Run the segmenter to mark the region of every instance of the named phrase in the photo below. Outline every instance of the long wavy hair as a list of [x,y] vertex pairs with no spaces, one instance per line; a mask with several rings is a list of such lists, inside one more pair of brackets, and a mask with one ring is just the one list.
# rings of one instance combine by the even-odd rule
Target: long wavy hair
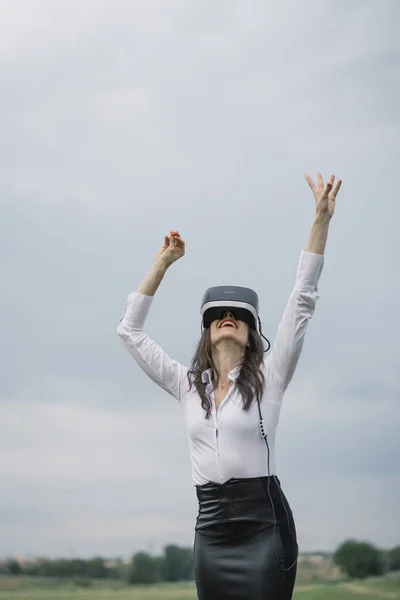
[[[265,378],[261,366],[264,355],[264,349],[262,340],[258,333],[253,329],[249,328],[248,344],[246,347],[239,376],[235,382],[243,399],[243,410],[248,411],[255,399],[261,402],[265,386]],[[201,406],[205,410],[207,420],[211,414],[211,401],[206,392],[206,384],[202,380],[202,373],[211,367],[214,376],[218,379],[218,371],[212,357],[212,349],[209,328],[205,328],[203,332],[192,360],[187,374],[190,391],[194,385],[201,398]]]

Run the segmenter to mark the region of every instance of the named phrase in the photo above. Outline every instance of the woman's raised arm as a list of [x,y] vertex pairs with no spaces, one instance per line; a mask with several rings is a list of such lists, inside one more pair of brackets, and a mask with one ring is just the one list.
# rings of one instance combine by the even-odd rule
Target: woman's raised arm
[[129,295],[125,308],[125,313],[119,324],[117,332],[126,349],[145,373],[158,385],[174,397],[179,400],[181,396],[181,385],[185,374],[186,368],[176,361],[170,358],[159,345],[154,342],[143,329],[149,311],[155,294],[167,270],[175,261],[184,256],[185,250],[185,243],[177,232],[172,231],[169,236],[165,236],[165,243],[156,256],[152,266],[146,275],[139,288]]
[[329,182],[324,186],[322,176],[319,172],[317,186],[308,175],[306,178],[313,192],[316,204],[316,214],[312,225],[307,248],[301,255],[294,287],[284,311],[272,349],[271,353],[265,361],[278,384],[282,389],[286,389],[293,376],[301,354],[308,325],[314,313],[318,297],[318,285],[324,262],[324,254],[327,240],[330,221],[334,213],[336,196],[341,186],[341,179],[333,189],[335,177],[331,175]]

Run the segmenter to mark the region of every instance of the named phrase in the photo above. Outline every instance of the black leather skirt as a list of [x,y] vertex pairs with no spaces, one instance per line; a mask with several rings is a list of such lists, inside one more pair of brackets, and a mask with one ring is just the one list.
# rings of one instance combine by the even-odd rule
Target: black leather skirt
[[297,562],[297,546],[295,526],[291,509],[276,477],[263,477],[248,479],[232,479],[223,484],[210,483],[196,488],[199,505],[199,510],[195,530],[194,555],[194,565],[197,590],[199,600],[291,600],[296,576]]

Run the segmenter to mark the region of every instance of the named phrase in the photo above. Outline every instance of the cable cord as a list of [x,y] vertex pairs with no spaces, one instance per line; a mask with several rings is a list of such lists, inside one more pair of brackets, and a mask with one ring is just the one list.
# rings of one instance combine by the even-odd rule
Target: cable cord
[[270,450],[267,438],[267,434],[264,427],[264,421],[262,417],[260,403],[259,399],[257,398],[258,409],[260,420],[260,428],[261,434],[266,444],[267,450],[268,481],[267,486],[267,491],[271,505],[273,514],[274,523],[273,538],[275,558],[279,567],[286,572],[291,570],[296,564],[298,560],[299,549],[296,537],[291,528],[290,519],[283,496],[280,484],[275,475],[273,474],[274,480],[278,487],[282,502],[287,517],[289,532],[296,545],[297,549],[296,560],[288,567],[283,566],[280,562],[277,555],[276,550],[275,538],[277,522],[274,504],[270,491],[270,481],[271,477],[270,472]]
[[264,350],[264,354],[265,353],[270,349],[271,345],[268,339],[263,335],[262,330],[262,326],[260,317],[258,317],[258,319],[260,335],[268,344],[268,347]]

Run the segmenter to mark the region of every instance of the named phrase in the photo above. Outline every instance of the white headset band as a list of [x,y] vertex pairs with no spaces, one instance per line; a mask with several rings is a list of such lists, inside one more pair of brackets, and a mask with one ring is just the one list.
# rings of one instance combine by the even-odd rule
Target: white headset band
[[201,308],[201,315],[202,317],[207,309],[214,308],[241,308],[246,310],[250,312],[253,316],[255,320],[257,330],[259,330],[258,314],[254,306],[248,303],[236,301],[227,302],[226,299],[222,301],[212,301],[204,304]]

